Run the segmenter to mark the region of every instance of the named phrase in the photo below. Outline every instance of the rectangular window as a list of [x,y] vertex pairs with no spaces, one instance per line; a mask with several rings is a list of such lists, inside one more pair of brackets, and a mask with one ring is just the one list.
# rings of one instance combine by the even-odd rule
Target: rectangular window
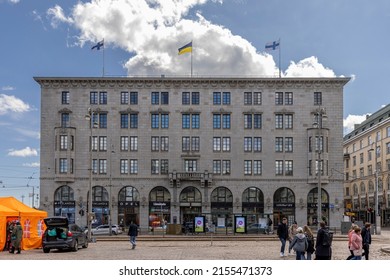
[[168,105],[169,103],[169,93],[167,92],[161,92],[161,105]]
[[161,114],[161,128],[164,129],[168,129],[169,127],[169,114]]
[[213,105],[221,105],[221,92],[213,92]]
[[161,174],[168,174],[169,170],[169,163],[168,159],[161,159],[160,163],[161,169]]
[[293,176],[293,161],[291,160],[286,160],[285,163],[285,175],[288,176]]
[[262,161],[260,160],[254,160],[253,163],[253,169],[254,175],[262,175]]
[[159,160],[157,159],[152,159],[151,162],[151,174],[159,174]]
[[62,104],[69,104],[70,98],[69,91],[64,91],[62,92],[62,96],[61,100]]
[[275,140],[275,152],[283,152],[283,137],[276,137]]
[[191,127],[194,129],[199,129],[200,127],[200,115],[198,114],[192,114],[192,122]]
[[121,159],[120,162],[120,170],[121,174],[128,174],[129,172],[129,164],[127,159]]
[[213,151],[216,152],[220,152],[221,150],[221,138],[219,137],[214,137],[213,140]]
[[97,174],[98,170],[98,163],[97,159],[93,159],[92,162],[92,172],[93,174]]
[[285,143],[284,150],[286,152],[293,152],[293,137],[285,137],[284,142],[285,142],[284,145]]
[[261,105],[262,103],[262,93],[260,92],[254,92],[253,95],[253,105]]
[[252,161],[250,160],[245,160],[244,163],[244,175],[252,175]]
[[223,117],[223,121],[222,125],[223,129],[230,129],[231,125],[231,118],[230,114],[223,114],[222,119]]
[[121,128],[126,129],[129,127],[129,115],[127,114],[121,114]]
[[59,171],[61,173],[67,173],[68,171],[68,160],[65,158],[60,158],[60,162]]
[[130,114],[130,128],[138,128],[138,114]]
[[283,105],[283,92],[276,92],[275,95],[275,105]]
[[107,160],[105,159],[99,159],[99,174],[107,174]]
[[190,92],[182,92],[182,105],[190,105]]
[[130,139],[130,151],[138,151],[138,137],[136,136],[131,136]]
[[121,104],[129,104],[129,92],[121,92]]
[[151,128],[159,128],[159,114],[152,114],[151,117]]
[[293,115],[291,114],[286,114],[284,115],[285,121],[285,129],[292,129],[293,127]]
[[261,129],[262,127],[262,114],[254,114],[253,117],[253,125],[254,129]]
[[252,129],[252,114],[244,114],[244,129]]
[[90,104],[98,104],[98,92],[90,92]]
[[314,92],[314,105],[322,105],[322,93],[320,92]]
[[244,105],[252,105],[252,92],[244,92]]
[[213,128],[216,129],[220,129],[221,127],[221,115],[219,114],[213,114]]
[[197,170],[197,160],[188,160],[188,159],[184,161],[184,164],[185,172],[196,172]]
[[107,104],[107,92],[99,92],[99,103],[102,104]]
[[152,136],[151,139],[151,151],[159,151],[160,144],[159,143],[159,137],[157,136]]
[[231,144],[230,146],[231,140],[230,142],[230,137],[223,137],[222,140],[222,151],[225,152],[230,152],[230,148]]
[[189,129],[190,127],[190,114],[182,114],[182,129]]
[[92,143],[91,141],[92,145],[92,151],[97,151],[98,149],[98,137],[96,136],[92,136]]
[[129,149],[129,140],[128,136],[121,136],[121,144],[120,142],[121,151],[128,151]]
[[99,150],[102,151],[107,151],[107,137],[105,136],[100,136],[99,139]]
[[138,103],[138,92],[130,92],[130,104],[133,105],[137,105]]
[[70,127],[70,114],[68,113],[62,113],[61,116],[61,127],[65,128]]
[[293,93],[291,92],[285,92],[285,105],[293,105]]
[[283,175],[283,161],[281,160],[276,160],[275,163],[275,175]]
[[60,135],[60,150],[67,150],[68,148],[68,136],[66,135]]
[[219,160],[213,160],[213,174],[221,174],[221,161]]
[[230,105],[231,103],[231,96],[230,92],[223,92],[223,99],[222,101],[223,105]]
[[130,174],[138,174],[138,160],[134,159],[131,159],[130,162]]
[[190,150],[190,137],[182,137],[182,151],[185,152],[189,152]]
[[154,105],[159,105],[159,92],[152,92],[151,95],[151,104]]
[[100,113],[99,116],[99,128],[107,128],[107,113]]
[[168,151],[169,149],[169,137],[167,136],[162,136],[160,139],[160,151]]
[[244,151],[247,152],[251,152],[252,150],[252,137],[245,137],[244,140]]
[[200,137],[192,137],[191,140],[191,150],[195,152],[199,152],[200,150]]
[[256,152],[261,152],[262,150],[262,138],[260,137],[254,137],[253,142],[253,151]]
[[283,129],[283,114],[276,114],[275,117],[275,128],[278,129]]
[[225,175],[230,175],[231,171],[231,164],[230,160],[223,160],[222,163],[222,174]]

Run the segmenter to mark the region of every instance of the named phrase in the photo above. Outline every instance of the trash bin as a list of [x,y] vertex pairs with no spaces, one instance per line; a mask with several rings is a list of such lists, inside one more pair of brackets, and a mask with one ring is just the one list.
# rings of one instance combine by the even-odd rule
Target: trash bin
[[177,235],[181,234],[181,225],[179,224],[169,224],[167,225],[166,234],[170,234]]

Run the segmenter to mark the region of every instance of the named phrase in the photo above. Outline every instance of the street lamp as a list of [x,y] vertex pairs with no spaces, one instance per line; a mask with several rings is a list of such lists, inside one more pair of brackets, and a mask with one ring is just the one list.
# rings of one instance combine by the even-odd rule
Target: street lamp
[[111,237],[112,233],[112,198],[111,194],[112,186],[112,154],[116,153],[115,152],[113,149],[113,145],[112,148],[110,155],[110,167],[109,184],[109,234]]
[[320,108],[320,107],[316,110],[315,115],[316,119],[313,125],[317,130],[317,156],[318,154],[317,165],[318,186],[317,211],[317,226],[319,230],[320,228],[320,221],[322,218],[322,191],[321,184],[322,186],[321,178],[322,174],[323,166],[321,158],[321,152],[323,151],[324,145],[323,137],[322,133],[323,125],[323,120],[328,118],[327,117],[325,108]]
[[88,240],[91,241],[92,237],[92,231],[91,233],[92,227],[92,218],[94,214],[93,215],[92,204],[92,172],[93,174],[92,165],[92,143],[93,145],[92,134],[95,123],[94,120],[94,112],[90,109],[92,108],[88,108],[88,114],[84,116],[86,120],[89,121],[90,125],[90,139],[89,164],[89,190],[88,201],[89,205],[88,210],[89,210],[88,217]]
[[[372,143],[373,146],[375,143],[375,234],[380,235],[381,233],[381,225],[380,223],[381,221],[379,213],[379,209],[378,192],[378,149],[377,142]],[[371,147],[370,151],[374,150]]]

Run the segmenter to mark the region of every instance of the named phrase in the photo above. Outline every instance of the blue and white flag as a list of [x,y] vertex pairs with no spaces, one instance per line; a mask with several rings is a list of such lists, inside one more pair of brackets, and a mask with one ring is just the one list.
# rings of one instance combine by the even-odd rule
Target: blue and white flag
[[280,46],[280,40],[276,41],[270,42],[265,45],[265,50],[275,50],[279,48]]
[[98,50],[100,50],[100,48],[104,47],[104,40],[103,40],[99,42],[90,49],[93,50],[96,48]]

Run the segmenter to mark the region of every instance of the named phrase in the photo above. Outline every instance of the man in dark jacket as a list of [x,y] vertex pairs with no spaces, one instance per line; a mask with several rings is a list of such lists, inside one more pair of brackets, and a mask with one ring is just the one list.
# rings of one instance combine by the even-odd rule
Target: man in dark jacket
[[129,227],[128,235],[130,236],[130,242],[132,245],[132,249],[135,249],[136,245],[136,238],[138,235],[138,227],[132,220]]
[[325,244],[328,242],[324,242],[326,232],[330,233],[329,232],[329,230],[326,226],[325,222],[321,221],[323,222],[320,222],[320,228],[317,233],[316,244],[316,250],[315,252],[316,256],[315,260],[330,260],[331,258],[332,249],[330,244]]
[[361,233],[363,245],[363,249],[364,251],[363,255],[365,258],[365,260],[369,260],[369,247],[371,243],[371,231],[370,233],[371,224],[369,223],[365,223],[365,225],[362,230]]
[[288,237],[288,233],[287,218],[283,218],[281,223],[279,223],[277,230],[277,235],[279,238],[281,242],[280,256],[283,257],[284,257],[284,253],[285,249],[286,241]]

